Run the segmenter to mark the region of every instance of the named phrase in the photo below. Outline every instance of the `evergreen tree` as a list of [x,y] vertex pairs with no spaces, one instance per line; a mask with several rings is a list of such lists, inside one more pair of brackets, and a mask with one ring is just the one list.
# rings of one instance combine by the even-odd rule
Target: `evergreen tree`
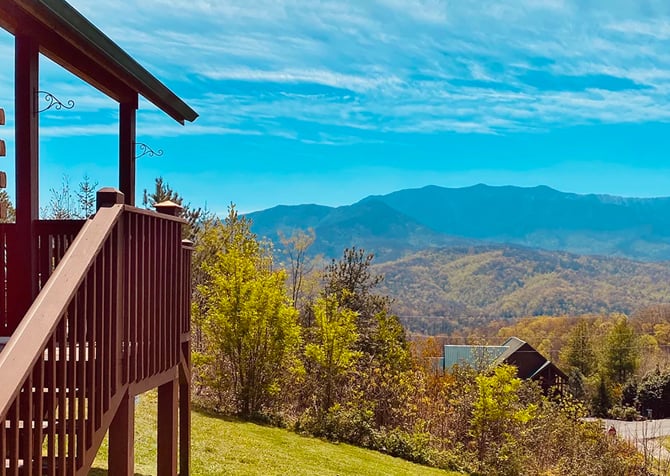
[[98,185],[98,182],[92,182],[89,176],[85,174],[82,180],[79,184],[76,194],[81,216],[84,218],[91,216],[96,210],[96,199],[97,201],[96,193]]
[[189,225],[184,228],[183,237],[194,241],[203,223],[213,218],[211,213],[201,208],[191,208],[190,204],[185,204],[183,198],[161,177],[156,177],[153,192],[149,193],[147,189],[144,189],[142,202],[145,208],[154,208],[156,204],[166,201],[171,201],[181,206],[182,208],[180,216],[186,220]]
[[370,269],[374,254],[366,254],[364,250],[353,247],[344,250],[343,258],[337,262],[334,258],[326,268],[324,279],[324,296],[335,295],[341,305],[357,313],[357,329],[360,337],[357,346],[360,351],[372,355],[376,353],[374,335],[378,328],[377,315],[387,309],[389,301],[386,297],[374,294],[374,290],[383,280],[383,276],[371,274]]
[[0,192],[0,203],[4,204],[6,211],[6,217],[4,218],[0,217],[0,223],[11,223],[15,222],[16,218],[15,209],[8,194],[6,190],[2,189]]
[[568,340],[561,354],[562,360],[571,367],[578,370],[584,376],[590,376],[596,369],[597,360],[593,347],[591,332],[588,322],[582,317],[570,333]]
[[639,364],[639,351],[638,341],[635,331],[625,315],[620,315],[606,337],[602,364],[604,374],[616,384],[624,384],[628,378],[632,376]]

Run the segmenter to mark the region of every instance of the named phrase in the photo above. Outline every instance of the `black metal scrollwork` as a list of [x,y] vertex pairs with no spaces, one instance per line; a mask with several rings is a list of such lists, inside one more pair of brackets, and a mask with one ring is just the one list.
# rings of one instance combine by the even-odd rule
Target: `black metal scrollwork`
[[62,102],[51,93],[46,91],[37,91],[38,97],[42,97],[45,102],[46,102],[46,106],[36,112],[41,113],[50,109],[53,108],[56,110],[67,109],[69,110],[73,108],[75,104],[74,100],[70,99],[65,103]]
[[138,149],[138,153],[136,155],[136,159],[145,156],[154,157],[158,157],[162,156],[164,152],[160,149],[156,151],[146,144],[144,143],[138,142],[135,144]]

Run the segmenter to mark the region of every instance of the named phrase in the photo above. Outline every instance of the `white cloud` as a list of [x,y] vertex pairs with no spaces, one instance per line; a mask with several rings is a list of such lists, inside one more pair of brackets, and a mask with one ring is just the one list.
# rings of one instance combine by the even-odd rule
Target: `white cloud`
[[[208,134],[265,134],[333,145],[348,142],[355,136],[362,140],[379,140],[370,134],[389,132],[435,133],[445,131],[489,134],[578,124],[670,121],[670,5],[659,0],[643,2],[584,0],[483,0],[479,2],[449,2],[445,0],[390,0],[360,1],[256,0],[252,6],[244,0],[137,0],[135,13],[129,19],[125,4],[112,0],[72,0],[73,4],[196,108],[201,116],[196,125],[179,129],[179,133]],[[42,76],[53,92],[76,100],[78,114],[103,113],[114,119],[116,104],[47,66]],[[157,113],[146,126],[154,134],[166,134],[170,128]],[[92,123],[72,126],[83,133],[106,133],[110,127]],[[0,55],[7,56],[9,35],[0,36]],[[303,130],[307,124],[314,129],[331,128],[324,137]],[[67,133],[59,122],[46,133]],[[4,84],[0,84],[0,98],[12,98]],[[553,81],[545,88],[541,81]]]

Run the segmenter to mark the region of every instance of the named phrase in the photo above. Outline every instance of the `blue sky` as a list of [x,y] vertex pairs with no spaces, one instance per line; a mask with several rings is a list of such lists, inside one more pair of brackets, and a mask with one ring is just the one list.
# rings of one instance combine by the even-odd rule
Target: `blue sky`
[[[201,118],[182,128],[144,101],[138,116],[138,140],[164,151],[162,158],[141,157],[138,162],[138,192],[160,174],[191,202],[221,213],[231,201],[244,211],[295,203],[348,204],[369,195],[431,184],[459,187],[480,183],[531,186],[544,184],[566,191],[634,196],[670,196],[670,4],[667,0],[605,1],[519,0],[515,1],[371,0],[140,0],[129,3],[116,0],[71,0],[72,4],[197,110]],[[48,191],[67,173],[74,186],[85,173],[103,185],[116,185],[117,105],[45,59],[41,72],[41,88],[77,103],[75,109],[41,114],[42,201],[48,201]],[[0,31],[0,102],[11,116],[13,109],[12,36]],[[8,140],[10,187],[13,170],[12,117],[2,132]]]

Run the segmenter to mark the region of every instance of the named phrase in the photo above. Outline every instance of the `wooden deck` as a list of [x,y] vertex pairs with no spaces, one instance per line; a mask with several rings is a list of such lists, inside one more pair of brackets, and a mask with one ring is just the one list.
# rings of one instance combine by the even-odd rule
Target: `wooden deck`
[[[189,474],[190,336],[190,246],[182,244],[181,231],[183,220],[117,203],[100,209],[94,218],[83,223],[50,223],[40,241],[43,267],[35,278],[40,281],[40,294],[20,321],[0,354],[0,422],[0,475],[86,475],[103,438],[109,430],[110,444],[110,474],[119,475],[133,474],[133,405],[135,395],[158,387],[159,402],[158,443],[158,473],[168,475]],[[70,234],[74,226],[82,229],[73,239]],[[11,278],[11,260],[5,267]],[[178,437],[183,441],[178,455]]]

